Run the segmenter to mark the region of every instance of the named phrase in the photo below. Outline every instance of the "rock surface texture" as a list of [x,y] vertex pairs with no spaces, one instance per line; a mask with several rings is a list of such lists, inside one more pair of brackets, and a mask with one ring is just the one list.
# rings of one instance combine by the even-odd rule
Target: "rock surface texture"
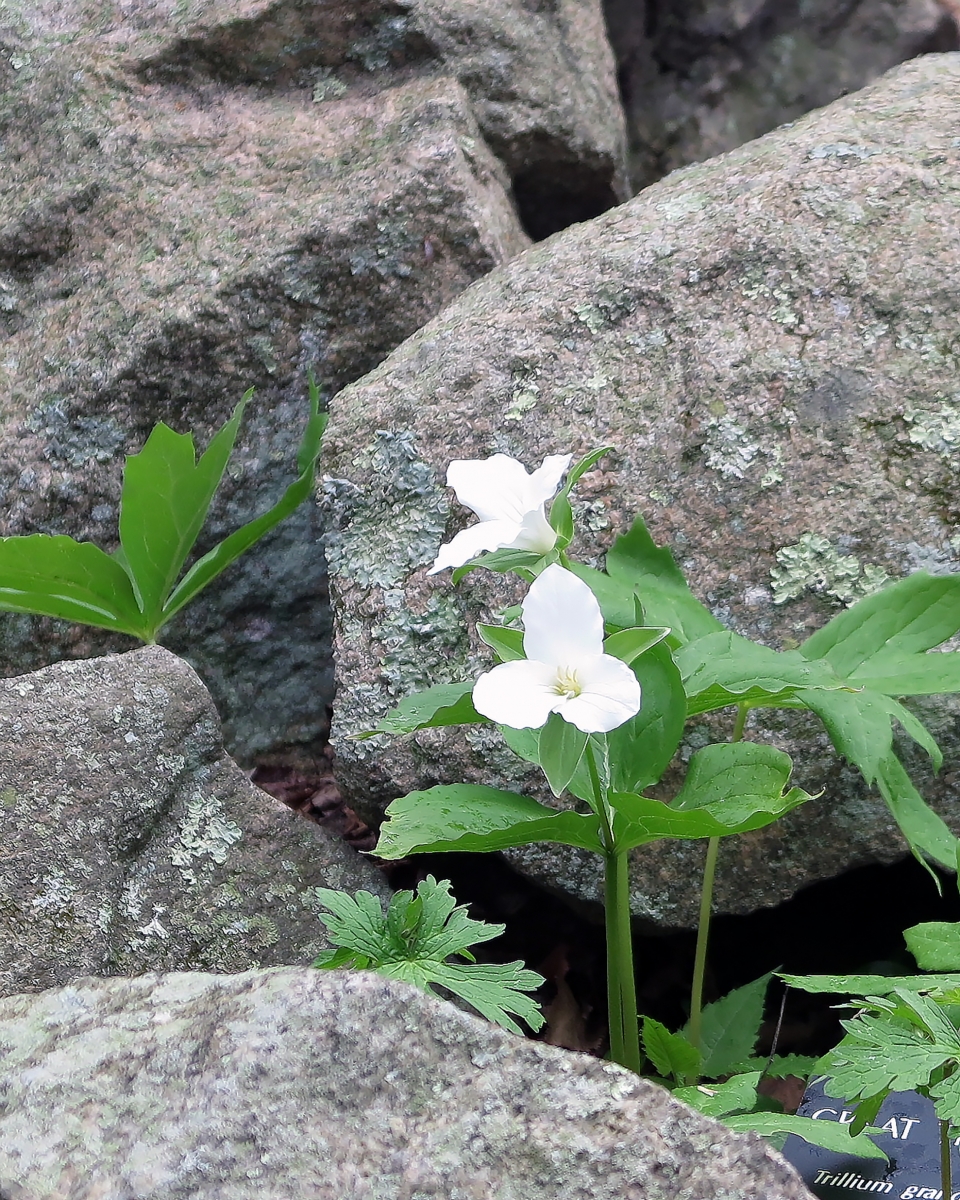
[[0,684],[0,995],[39,991],[88,974],[111,975],[166,970],[238,971],[261,965],[306,964],[327,943],[318,918],[317,886],[389,893],[379,873],[352,850],[253,786],[223,750],[219,721],[208,693],[188,665],[157,646],[124,655],[60,664]]
[[415,1197],[501,1197],[505,1200],[679,1200],[810,1200],[795,1171],[755,1135],[735,1135],[677,1102],[666,1092],[616,1066],[528,1042],[402,984],[371,975],[282,970],[223,977],[189,973],[130,980],[86,981],[41,995],[0,1000],[0,1193],[22,1200],[122,1200],[135,1195],[161,1200],[287,1200],[294,1195],[326,1200],[411,1200]]
[[857,0],[839,5],[831,0],[807,0],[802,4],[767,0],[606,0],[607,20],[617,59],[631,146],[632,183],[636,191],[674,169],[726,151],[874,81],[881,73],[916,55],[960,49],[960,2],[956,0]]
[[[625,196],[623,123],[598,0],[565,0],[533,12],[522,0],[333,0],[305,5],[293,0],[168,4],[9,0],[0,13],[0,535],[59,532],[114,545],[121,462],[161,419],[206,441],[249,385],[259,389],[209,532],[214,539],[274,503],[293,476],[295,449],[305,417],[305,372],[312,368],[327,393],[358,377],[474,280],[529,245],[524,220],[536,236],[604,210]],[[188,654],[216,696],[229,746],[246,764],[292,744],[309,750],[322,741],[332,692],[326,588],[316,516],[307,506],[243,560],[163,635],[169,645]],[[127,648],[122,640],[32,619],[1,616],[0,674],[19,674],[61,658]]]
[[[395,699],[431,682],[472,677],[489,660],[466,624],[517,598],[486,572],[474,572],[456,589],[446,576],[425,576],[438,545],[470,520],[442,487],[447,462],[504,451],[535,467],[545,455],[612,444],[618,448],[580,487],[578,557],[591,560],[642,510],[659,542],[670,544],[697,592],[726,624],[776,647],[791,647],[886,575],[958,569],[960,410],[960,240],[960,54],[925,56],[892,72],[877,84],[716,160],[679,171],[622,207],[536,247],[473,287],[366,378],[336,396],[328,438],[329,548],[339,621],[336,741],[348,804],[382,804],[409,789],[465,779],[528,788],[532,778],[480,727],[459,740],[428,731],[400,741],[349,742],[344,735],[371,726]],[[882,802],[833,757],[818,723],[754,714],[746,735],[791,749],[797,783],[825,794],[771,829],[733,840],[723,850],[716,902],[720,911],[742,912],[786,898],[804,884],[862,862],[894,860],[905,848]],[[635,854],[633,865],[633,910],[663,926],[693,923],[701,847],[662,843]],[[948,766],[935,781],[911,758],[924,793],[958,831],[956,768],[960,755],[956,704],[931,700],[917,705],[944,749]],[[549,848],[514,853],[526,869],[573,895],[600,900],[599,864],[593,859]],[[731,731],[698,725],[690,731],[685,753]]]

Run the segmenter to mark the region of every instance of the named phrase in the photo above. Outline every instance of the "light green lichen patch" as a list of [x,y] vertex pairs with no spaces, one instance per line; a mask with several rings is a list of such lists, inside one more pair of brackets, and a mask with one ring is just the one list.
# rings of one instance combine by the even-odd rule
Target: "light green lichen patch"
[[729,414],[710,421],[706,425],[707,438],[704,444],[705,464],[726,478],[742,479],[761,451],[760,443],[750,435],[746,427],[740,424]]
[[319,499],[329,518],[324,542],[330,573],[369,587],[395,588],[411,571],[433,561],[443,537],[449,510],[448,502],[431,469],[418,455],[412,433],[378,431],[373,442],[360,452],[354,462],[357,476],[365,481],[362,485],[345,479],[323,478]]
[[812,533],[806,533],[793,545],[784,547],[776,553],[778,565],[770,571],[774,604],[782,604],[801,595],[804,591],[811,590],[828,596],[848,605],[879,590],[890,580],[883,568],[870,564],[863,565],[856,556],[841,554],[828,538]]
[[423,613],[415,613],[407,607],[405,595],[401,589],[385,592],[386,617],[372,630],[373,636],[385,647],[380,671],[391,695],[401,696],[453,678],[451,674],[463,661],[466,650],[466,624],[463,613],[455,596],[447,593],[432,593]]
[[944,401],[936,412],[919,410],[911,407],[905,408],[904,419],[908,426],[908,437],[911,443],[946,457],[953,455],[960,449],[960,393],[953,402]]
[[187,813],[171,852],[171,862],[180,870],[186,882],[195,883],[194,861],[207,857],[218,866],[225,863],[230,847],[242,839],[242,830],[224,816],[222,804],[218,798],[198,790],[187,804]]

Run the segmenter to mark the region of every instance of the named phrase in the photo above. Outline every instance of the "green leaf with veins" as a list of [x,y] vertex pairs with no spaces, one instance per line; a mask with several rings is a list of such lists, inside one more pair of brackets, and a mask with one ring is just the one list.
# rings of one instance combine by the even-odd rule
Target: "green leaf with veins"
[[900,976],[864,975],[839,976],[833,975],[811,975],[807,976],[776,972],[788,985],[811,993],[845,995],[860,997],[892,995],[899,989],[938,994],[960,988],[960,974],[943,974]]
[[423,791],[411,792],[388,805],[375,852],[380,857],[390,859],[402,858],[411,853],[439,852],[452,850],[483,853],[539,842],[557,842],[603,853],[597,816],[553,809],[523,795],[478,785],[458,784],[437,786]]
[[147,639],[151,632],[140,611],[130,578],[120,563],[97,546],[61,535],[34,534],[0,539],[0,610],[55,617]]
[[[806,640],[799,651],[807,659],[826,659],[839,675],[852,678],[866,670],[874,674],[884,660],[903,663],[913,656],[923,659],[926,651],[941,644],[960,630],[960,575],[933,575],[919,571],[862,600],[836,617]],[[911,694],[905,689],[896,694]]]
[[644,1016],[642,1022],[642,1040],[644,1052],[660,1076],[679,1082],[700,1075],[701,1055],[683,1034],[670,1032],[662,1023],[648,1016]]
[[403,734],[426,728],[452,726],[468,724],[489,723],[488,719],[476,712],[472,700],[474,680],[461,683],[439,684],[407,697],[381,719],[374,729],[355,735],[355,739],[367,739],[380,733]]
[[758,1097],[757,1090],[761,1077],[761,1070],[736,1075],[722,1083],[682,1087],[672,1090],[674,1096],[705,1115],[720,1119],[732,1114],[752,1111],[756,1105]]
[[688,716],[747,701],[755,706],[776,706],[793,699],[801,692],[809,688],[841,689],[847,686],[826,661],[807,661],[798,651],[778,652],[723,629],[679,648],[676,657],[688,699]]
[[706,1078],[717,1078],[729,1074],[743,1060],[751,1056],[758,1036],[763,1017],[765,999],[772,973],[768,973],[760,978],[730,992],[718,1000],[705,1006],[702,1013],[701,1044],[703,1059],[701,1074]]
[[[457,906],[447,881],[439,883],[430,875],[418,885],[417,892],[399,891],[392,897],[386,915],[375,895],[360,891],[355,897],[328,889],[317,889],[317,898],[330,912],[319,915],[336,950],[323,952],[312,964],[324,970],[347,966],[373,970],[386,977],[403,980],[431,993],[436,985],[447,989],[488,1019],[516,1033],[523,1033],[513,1017],[519,1017],[535,1031],[543,1027],[543,1015],[528,993],[543,985],[544,979],[518,962],[503,964],[475,964],[469,947],[500,936],[506,927],[471,920],[465,906]],[[468,963],[448,962],[454,956],[470,959]]]
[[925,922],[904,930],[904,938],[908,949],[922,971],[960,971],[960,923],[936,922]]
[[623,588],[639,595],[648,625],[669,627],[679,642],[686,642],[723,629],[722,625],[692,593],[684,576],[677,566],[669,549],[655,545],[642,518],[638,516],[628,532],[616,539],[606,557],[606,569],[610,579]]
[[848,1126],[785,1113],[757,1112],[720,1117],[722,1123],[735,1132],[757,1132],[780,1149],[787,1135],[793,1134],[813,1145],[819,1146],[837,1153],[861,1158],[888,1159],[887,1155],[869,1139],[868,1134],[883,1134],[885,1130],[869,1127],[860,1134],[852,1136]]

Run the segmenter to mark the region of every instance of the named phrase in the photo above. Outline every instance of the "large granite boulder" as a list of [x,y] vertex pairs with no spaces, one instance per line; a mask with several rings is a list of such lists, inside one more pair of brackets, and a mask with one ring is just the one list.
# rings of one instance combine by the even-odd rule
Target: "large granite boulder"
[[[598,0],[567,0],[554,10],[533,13],[521,0],[300,3],[294,0],[169,5],[40,0],[0,8],[0,536],[43,530],[114,545],[122,454],[136,449],[159,419],[207,440],[250,384],[258,390],[205,545],[274,502],[292,477],[294,453],[305,416],[305,372],[312,367],[326,393],[363,374],[467,285],[529,244],[519,209],[535,234],[599,212],[624,197],[623,125]],[[306,506],[236,566],[163,634],[167,644],[190,657],[216,695],[229,746],[246,764],[298,745],[306,761],[323,739],[332,691],[329,614],[316,515]],[[60,658],[128,648],[127,641],[51,622],[0,616],[0,674],[21,674]]]
[[636,191],[674,169],[726,151],[874,81],[885,71],[919,54],[960,48],[960,3],[956,0],[861,0],[839,5],[832,0],[806,0],[802,5],[773,0],[678,0],[666,6],[651,0],[606,0],[605,7],[617,63],[629,133],[632,182]]
[[[475,572],[459,587],[426,572],[440,541],[472,520],[442,486],[448,461],[506,451],[535,467],[545,455],[613,443],[618,449],[579,489],[577,555],[590,561],[642,510],[659,542],[670,544],[697,592],[731,628],[789,648],[887,575],[958,569],[960,406],[957,312],[960,307],[960,53],[916,59],[867,89],[721,158],[679,171],[620,208],[540,244],[473,287],[333,404],[323,501],[329,512],[328,551],[336,597],[339,680],[335,738],[347,803],[375,808],[411,788],[464,779],[528,787],[534,782],[482,727],[452,738],[430,730],[403,740],[350,741],[349,733],[370,728],[395,699],[430,682],[472,677],[488,659],[467,625],[518,596],[487,572]],[[800,886],[858,863],[894,860],[905,848],[882,802],[834,758],[816,720],[754,713],[747,734],[792,748],[798,783],[825,794],[774,827],[725,844],[717,893],[719,911],[741,912],[784,899]],[[633,855],[633,903],[636,914],[670,927],[694,923],[701,846],[663,843]],[[549,847],[515,852],[512,859],[554,886],[591,901],[602,896],[597,858]],[[956,703],[930,700],[918,705],[946,752],[948,768],[922,786],[935,806],[959,832],[956,765],[960,756]],[[730,731],[696,725],[684,751]]]
[[125,655],[57,664],[32,674],[0,681],[0,995],[38,991],[87,975],[137,974],[161,970],[239,971],[259,966],[308,963],[326,943],[316,888],[368,889],[384,897],[390,893],[378,871],[343,843],[252,785],[223,749],[219,721],[210,697],[190,667],[161,647],[148,647]]
[[159,1200],[290,1200],[395,1200],[418,1197],[493,1197],[509,1200],[686,1200],[810,1200],[794,1170],[755,1135],[735,1135],[620,1067],[521,1039],[404,984],[370,975],[279,970],[224,977],[187,973],[132,980],[90,980],[42,994],[0,1000],[0,1194],[22,1200],[118,1200],[137,1195]]

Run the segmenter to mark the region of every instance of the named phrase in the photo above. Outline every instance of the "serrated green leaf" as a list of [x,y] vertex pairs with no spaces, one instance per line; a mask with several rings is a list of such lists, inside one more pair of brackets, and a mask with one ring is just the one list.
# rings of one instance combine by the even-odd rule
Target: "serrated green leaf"
[[0,610],[49,616],[77,622],[146,639],[148,635],[129,577],[120,564],[92,543],[78,542],[67,536],[30,535],[0,538]]
[[800,650],[805,658],[826,658],[840,675],[846,677],[885,657],[895,658],[922,653],[942,643],[960,630],[960,575],[931,575],[924,571],[919,571],[864,599],[837,616],[803,643]]
[[960,987],[960,974],[942,974],[899,976],[867,975],[798,975],[776,972],[789,985],[811,993],[845,995],[860,997],[890,995],[901,989],[926,992],[937,991],[947,991]]
[[481,640],[495,651],[501,662],[521,660],[525,658],[523,643],[524,634],[522,630],[485,624],[478,624],[476,628]]
[[870,1159],[888,1159],[887,1155],[870,1140],[869,1134],[883,1134],[884,1130],[871,1128],[856,1136],[851,1136],[848,1126],[829,1121],[819,1120],[788,1114],[762,1112],[747,1114],[737,1114],[720,1118],[727,1127],[736,1132],[756,1132],[777,1144],[776,1138],[793,1134],[812,1144],[840,1154]]
[[916,960],[921,970],[928,971],[960,971],[960,923],[938,922],[921,923],[905,930],[903,935],[908,949]]
[[519,794],[477,785],[458,784],[438,786],[424,791],[413,792],[389,804],[375,853],[381,858],[394,859],[413,853],[450,851],[486,852],[539,842],[556,842],[602,853],[598,819],[595,814],[580,814],[569,811],[557,811]]
[[734,1065],[731,1069],[738,1074],[743,1072],[758,1071],[767,1077],[776,1078],[798,1077],[804,1079],[808,1078],[815,1068],[818,1058],[814,1056],[795,1054],[775,1055],[772,1059],[751,1056]]
[[120,548],[146,622],[152,628],[159,628],[163,606],[180,573],[206,519],[209,507],[230,458],[251,389],[236,406],[232,415],[211,441],[198,461],[192,434],[179,434],[162,422],[155,427],[140,452],[126,457],[120,507]]
[[[669,627],[680,642],[687,642],[723,629],[722,624],[695,598],[669,550],[655,545],[642,518],[638,516],[628,532],[616,539],[606,557],[606,569],[611,579],[639,595],[649,625]],[[632,620],[628,618],[626,625],[633,624]]]
[[932,1073],[952,1058],[952,1051],[929,1040],[920,1029],[893,1020],[887,1015],[861,1013],[851,1020],[841,1022],[847,1033],[841,1042],[821,1059],[818,1068],[830,1077],[825,1087],[829,1094],[852,1100],[870,1098],[882,1091],[907,1091],[928,1085]]
[[577,769],[584,754],[588,735],[564,719],[557,713],[552,713],[539,732],[538,745],[538,760],[554,795],[559,796],[566,788]]
[[524,993],[542,986],[544,979],[518,962],[499,964],[454,963],[447,960],[454,955],[474,959],[469,947],[499,937],[506,927],[471,920],[465,906],[457,906],[447,881],[439,883],[430,875],[418,885],[417,892],[401,891],[393,895],[386,915],[378,899],[366,891],[353,896],[327,889],[317,889],[317,897],[330,912],[319,916],[337,950],[321,953],[313,965],[326,970],[349,965],[372,969],[385,977],[403,980],[429,992],[437,984],[459,997],[487,1018],[516,1033],[523,1032],[512,1018],[517,1015],[537,1031],[544,1020],[532,998]]
[[544,1018],[537,1004],[526,992],[533,991],[542,986],[545,981],[542,976],[524,967],[520,961],[505,964],[471,964],[445,963],[434,968],[431,981],[446,988],[466,1002],[489,1020],[521,1036],[523,1031],[509,1014],[519,1017],[535,1032],[542,1029]]
[[758,1036],[763,1016],[765,998],[772,972],[760,978],[732,991],[717,1001],[705,1006],[701,1016],[701,1049],[703,1057],[702,1075],[707,1078],[716,1078],[728,1074],[743,1060],[751,1056]]
[[476,712],[472,700],[473,680],[464,683],[439,684],[405,698],[395,708],[385,715],[374,729],[354,736],[358,739],[373,737],[379,733],[402,734],[426,728],[485,723],[489,723],[488,719]]
[[897,988],[895,994],[900,1002],[897,1011],[898,1015],[904,1012],[921,1031],[927,1033],[940,1047],[956,1056],[960,1056],[960,1036],[947,1016],[943,1008],[938,1005],[934,999],[911,989]]
[[705,1115],[718,1119],[732,1114],[752,1111],[757,1101],[757,1089],[761,1076],[761,1070],[736,1075],[722,1083],[676,1088],[672,1095]]
[[644,1053],[661,1076],[680,1082],[700,1074],[701,1055],[684,1035],[670,1032],[661,1022],[644,1015],[642,1023],[642,1040]]
[[633,627],[621,630],[605,639],[603,647],[604,653],[617,658],[629,665],[651,648],[665,639],[671,633],[668,628]]
[[882,655],[862,665],[850,677],[850,682],[874,691],[896,696],[940,694],[960,691],[960,651],[943,652],[935,650],[927,653],[905,656]]
[[163,603],[160,624],[165,623],[254,544],[271,531],[313,494],[315,483],[315,470],[327,421],[327,414],[319,412],[319,391],[311,376],[310,381],[310,415],[298,452],[298,477],[286,490],[279,502],[266,512],[234,532],[194,563]]
[[935,1103],[935,1109],[938,1117],[954,1126],[960,1125],[960,1074],[955,1070],[940,1081],[930,1085],[929,1092]]

